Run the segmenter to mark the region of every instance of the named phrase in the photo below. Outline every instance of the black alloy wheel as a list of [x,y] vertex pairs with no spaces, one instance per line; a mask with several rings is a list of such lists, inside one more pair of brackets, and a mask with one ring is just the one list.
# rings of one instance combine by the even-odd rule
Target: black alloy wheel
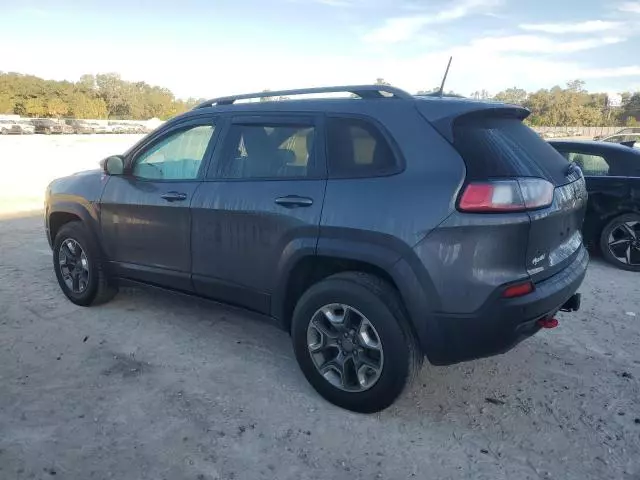
[[604,258],[611,263],[622,269],[633,271],[640,271],[640,215],[636,214],[626,214],[612,220],[603,230],[600,243],[601,248]]

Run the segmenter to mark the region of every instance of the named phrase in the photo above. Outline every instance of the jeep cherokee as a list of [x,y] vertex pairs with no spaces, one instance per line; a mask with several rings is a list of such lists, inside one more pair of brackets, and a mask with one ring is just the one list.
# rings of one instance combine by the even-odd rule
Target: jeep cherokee
[[[123,154],[105,158],[102,171],[91,171],[56,180],[47,187],[45,219],[57,279],[66,297],[80,306],[108,301],[123,282],[144,283],[222,301],[273,317],[291,335],[296,358],[309,383],[327,400],[353,411],[374,412],[391,405],[418,370],[425,355],[432,364],[443,365],[500,353],[544,327],[554,327],[556,311],[578,309],[578,290],[589,262],[580,231],[587,199],[583,174],[523,123],[529,111],[518,106],[435,96],[415,96],[387,85],[363,85],[249,94],[210,100],[164,124]],[[347,91],[349,98],[289,98],[302,94],[323,94]],[[285,101],[237,102],[265,97],[287,96]]]

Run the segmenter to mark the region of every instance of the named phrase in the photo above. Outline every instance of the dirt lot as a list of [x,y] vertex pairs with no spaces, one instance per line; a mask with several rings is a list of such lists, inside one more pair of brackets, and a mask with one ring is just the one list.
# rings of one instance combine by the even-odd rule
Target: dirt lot
[[[6,205],[0,219],[0,479],[137,479],[195,480],[276,478],[281,479],[425,478],[432,479],[640,479],[640,276],[593,261],[583,288],[583,308],[579,313],[559,315],[560,327],[537,335],[505,355],[450,367],[425,366],[413,388],[394,406],[378,415],[365,416],[346,412],[325,402],[311,389],[296,366],[287,334],[246,314],[202,301],[149,290],[126,289],[106,306],[84,309],[65,300],[55,281],[40,214],[6,214],[12,209]],[[95,159],[121,149],[105,140],[92,147]],[[36,158],[23,156],[23,178],[39,168]],[[7,144],[0,144],[0,161],[7,161]],[[63,164],[64,158],[54,155],[41,161]],[[38,149],[47,150],[43,139]]]

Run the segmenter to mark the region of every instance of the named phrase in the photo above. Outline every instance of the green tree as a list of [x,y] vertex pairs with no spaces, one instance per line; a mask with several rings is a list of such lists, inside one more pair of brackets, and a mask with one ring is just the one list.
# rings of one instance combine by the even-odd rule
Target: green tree
[[68,114],[69,108],[67,104],[61,99],[57,97],[53,97],[46,102],[45,110],[47,116],[59,118]]
[[107,106],[103,99],[98,97],[91,97],[80,92],[74,92],[69,99],[69,115],[75,118],[84,119],[103,119],[108,117],[108,111]]
[[23,109],[24,113],[18,111],[21,115],[24,114],[30,117],[44,117],[47,113],[47,109],[43,98],[36,98],[30,98],[25,101],[23,105]]
[[494,97],[494,100],[506,103],[519,105],[523,105],[526,100],[528,95],[526,91],[517,87],[513,87],[497,93]]

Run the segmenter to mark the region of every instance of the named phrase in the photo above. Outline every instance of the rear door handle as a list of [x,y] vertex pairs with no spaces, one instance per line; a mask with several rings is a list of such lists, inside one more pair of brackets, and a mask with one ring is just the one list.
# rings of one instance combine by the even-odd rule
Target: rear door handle
[[179,201],[183,201],[187,199],[187,195],[186,193],[171,191],[160,195],[162,196],[160,197],[169,202]]
[[280,197],[275,199],[275,203],[286,208],[307,207],[312,205],[314,201],[310,198],[293,195],[287,195],[289,196]]

